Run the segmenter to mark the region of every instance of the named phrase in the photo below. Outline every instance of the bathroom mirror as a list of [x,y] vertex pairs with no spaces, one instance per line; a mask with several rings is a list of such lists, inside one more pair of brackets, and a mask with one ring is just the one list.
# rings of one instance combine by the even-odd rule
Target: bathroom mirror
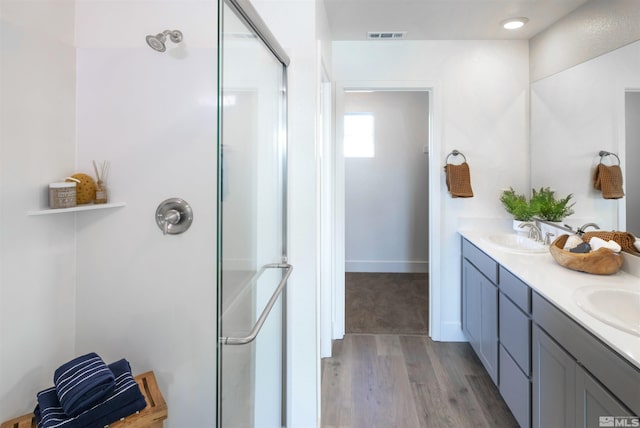
[[627,190],[626,201],[626,229],[637,237],[640,237],[640,168],[635,167],[640,159],[640,88],[635,88],[632,90],[627,89],[625,95],[625,139],[626,175],[626,186]]
[[[574,194],[575,214],[564,221],[570,225],[579,226],[582,222],[595,221],[605,230],[626,230],[640,237],[640,207],[638,203],[640,191],[640,181],[634,167],[640,163],[640,40],[555,74],[531,83],[531,184],[533,188],[552,187],[559,195]],[[601,192],[593,188],[593,172],[601,159],[598,153],[603,150],[618,154],[623,173],[625,198],[619,199],[604,199]],[[603,163],[609,164],[616,163],[615,157],[610,156],[603,159]]]

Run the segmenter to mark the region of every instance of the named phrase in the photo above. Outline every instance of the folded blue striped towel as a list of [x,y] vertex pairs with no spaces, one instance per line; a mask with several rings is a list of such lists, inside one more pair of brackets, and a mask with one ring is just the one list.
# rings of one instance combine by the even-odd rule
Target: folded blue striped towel
[[146,401],[131,373],[131,369],[127,360],[122,359],[107,366],[113,373],[115,377],[115,388],[112,393],[99,403],[75,417],[71,417],[65,413],[58,398],[56,387],[49,388],[38,393],[37,398],[38,404],[34,411],[39,428],[102,428],[112,423],[146,408]]
[[60,366],[54,373],[54,383],[60,403],[65,413],[69,416],[76,416],[100,402],[107,396],[112,393],[115,387],[114,375],[101,358],[95,353],[90,353],[78,357]]

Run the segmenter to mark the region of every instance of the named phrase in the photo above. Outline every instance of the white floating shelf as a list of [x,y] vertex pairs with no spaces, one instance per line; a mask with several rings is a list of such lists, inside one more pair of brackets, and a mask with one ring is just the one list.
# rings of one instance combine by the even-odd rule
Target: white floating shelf
[[32,210],[27,212],[28,217],[29,216],[46,215],[53,214],[74,212],[98,210],[114,208],[123,207],[127,204],[120,202],[116,203],[96,204],[91,204],[79,205],[75,207],[70,208],[54,209]]

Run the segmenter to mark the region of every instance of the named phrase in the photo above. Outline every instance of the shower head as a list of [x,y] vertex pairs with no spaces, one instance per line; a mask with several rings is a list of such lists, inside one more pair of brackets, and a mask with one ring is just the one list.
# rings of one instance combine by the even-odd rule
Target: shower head
[[146,40],[147,44],[153,49],[159,52],[162,52],[166,51],[165,39],[167,38],[162,34],[155,35],[157,36],[149,35],[146,38]]
[[147,44],[153,49],[159,52],[163,52],[166,51],[166,47],[165,42],[168,35],[170,40],[175,43],[181,42],[183,37],[182,33],[178,30],[165,30],[165,31],[156,35],[147,35],[146,40]]

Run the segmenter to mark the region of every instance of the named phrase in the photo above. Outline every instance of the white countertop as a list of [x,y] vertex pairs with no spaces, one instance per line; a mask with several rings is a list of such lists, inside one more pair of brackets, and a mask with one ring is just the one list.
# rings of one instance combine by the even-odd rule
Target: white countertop
[[505,250],[486,239],[497,231],[459,230],[459,233],[516,276],[570,317],[617,352],[635,366],[640,369],[640,337],[617,329],[593,317],[579,307],[572,294],[578,289],[586,286],[603,285],[632,290],[640,291],[640,278],[632,275],[621,270],[614,275],[595,275],[574,271],[560,266],[553,258],[550,253],[526,254],[516,253]]

